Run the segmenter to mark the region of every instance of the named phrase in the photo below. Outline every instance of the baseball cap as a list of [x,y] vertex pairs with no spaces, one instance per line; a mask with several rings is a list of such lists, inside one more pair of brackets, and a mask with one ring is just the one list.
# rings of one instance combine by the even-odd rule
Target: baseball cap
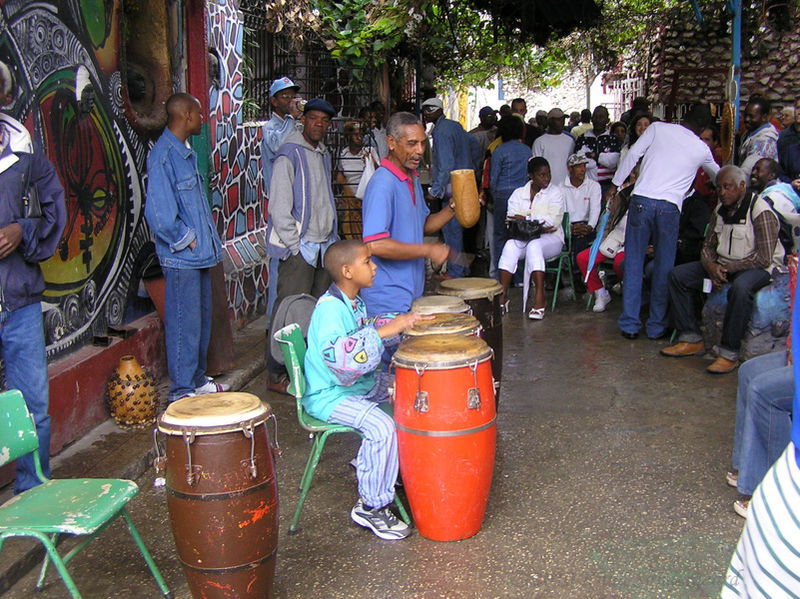
[[430,107],[439,109],[443,110],[443,103],[441,99],[437,98],[429,98],[422,103],[422,108]]
[[583,154],[573,153],[568,158],[567,163],[568,167],[573,167],[582,164],[588,163],[589,159]]
[[553,108],[547,113],[547,117],[548,119],[553,118],[565,118],[566,116],[561,109],[557,108]]
[[294,88],[296,91],[300,89],[300,87],[287,77],[283,77],[278,79],[274,80],[270,87],[269,92],[270,97],[285,89]]
[[312,110],[316,110],[327,114],[331,117],[334,117],[336,114],[336,110],[330,103],[325,100],[321,98],[313,98],[307,102],[304,108],[304,114],[305,114]]
[[479,117],[483,118],[484,117],[488,115],[493,114],[497,112],[496,110],[488,106],[481,108],[479,112]]

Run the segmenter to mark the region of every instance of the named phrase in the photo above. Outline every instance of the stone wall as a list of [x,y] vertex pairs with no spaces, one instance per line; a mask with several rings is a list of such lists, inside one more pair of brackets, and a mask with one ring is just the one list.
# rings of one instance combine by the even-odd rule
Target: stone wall
[[[674,102],[681,104],[701,99],[711,103],[720,103],[726,100],[726,84],[731,62],[731,45],[730,20],[726,12],[722,11],[715,14],[704,14],[705,20],[703,27],[698,26],[692,14],[690,6],[687,2],[675,12],[674,22],[687,24],[682,27],[666,27],[659,30],[652,48],[648,94],[656,103],[671,103],[674,80],[678,77]],[[758,21],[762,18],[760,14],[745,14],[743,18],[741,96],[744,100],[754,93],[762,93],[778,107],[793,104],[796,97],[800,96],[800,37],[797,18],[783,34],[760,26]]]

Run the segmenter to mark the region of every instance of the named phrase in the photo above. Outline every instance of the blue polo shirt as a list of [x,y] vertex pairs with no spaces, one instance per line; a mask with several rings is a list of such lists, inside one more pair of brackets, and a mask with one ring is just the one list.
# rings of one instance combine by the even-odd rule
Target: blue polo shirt
[[[363,226],[363,243],[389,238],[404,243],[423,244],[424,224],[430,212],[424,200],[423,191],[416,172],[409,176],[387,159],[383,159],[380,166],[369,181],[362,204]],[[413,300],[422,295],[425,281],[425,259],[396,260],[372,256],[378,270],[372,287],[361,289],[361,295],[366,303],[368,315],[373,316],[389,312],[408,312]]]

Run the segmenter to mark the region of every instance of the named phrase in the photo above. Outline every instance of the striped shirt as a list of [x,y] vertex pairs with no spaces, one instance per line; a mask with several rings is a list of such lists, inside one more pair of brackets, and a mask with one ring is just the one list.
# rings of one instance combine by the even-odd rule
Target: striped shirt
[[749,505],[746,523],[725,576],[725,581],[720,595],[720,599],[749,598],[778,599],[776,598],[800,598],[800,473],[795,456],[796,448],[791,442],[781,457],[769,470],[755,492]]

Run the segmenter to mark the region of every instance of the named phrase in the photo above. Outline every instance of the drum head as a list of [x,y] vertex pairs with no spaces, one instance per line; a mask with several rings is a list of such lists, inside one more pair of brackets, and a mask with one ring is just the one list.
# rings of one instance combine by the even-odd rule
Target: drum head
[[407,338],[400,345],[394,355],[393,361],[397,366],[412,368],[423,367],[428,370],[445,369],[456,367],[461,367],[488,360],[492,357],[492,350],[483,340],[478,337],[450,334],[439,334]]
[[252,394],[235,392],[207,394],[180,399],[170,404],[158,420],[158,427],[161,432],[168,434],[179,435],[192,430],[198,435],[216,434],[240,430],[243,423],[259,424],[267,419],[271,412],[270,406]]
[[439,293],[446,295],[459,297],[465,300],[485,298],[491,300],[502,292],[502,285],[494,279],[488,278],[467,277],[444,280],[440,284]]
[[470,315],[461,313],[455,314],[440,313],[432,315],[434,319],[417,322],[414,327],[406,331],[406,335],[411,336],[415,336],[435,334],[457,334],[468,335],[476,333],[480,330],[480,323],[476,318]]
[[468,312],[469,306],[462,300],[456,297],[444,295],[432,295],[418,298],[413,301],[409,312],[423,314],[456,313],[463,313]]

